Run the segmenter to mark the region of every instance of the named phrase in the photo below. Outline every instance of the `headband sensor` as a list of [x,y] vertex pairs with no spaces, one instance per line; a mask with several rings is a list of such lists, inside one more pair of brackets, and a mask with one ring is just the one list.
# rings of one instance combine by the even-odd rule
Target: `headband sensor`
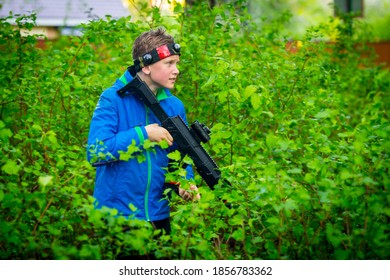
[[130,66],[128,69],[130,73],[133,77],[144,67],[150,65],[159,61],[172,55],[180,55],[180,45],[176,43],[171,44],[163,45],[153,50],[134,60],[134,65]]

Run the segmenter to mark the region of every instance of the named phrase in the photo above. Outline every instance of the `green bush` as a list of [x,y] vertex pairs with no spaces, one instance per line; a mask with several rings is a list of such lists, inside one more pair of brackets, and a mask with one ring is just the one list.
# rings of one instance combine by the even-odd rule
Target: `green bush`
[[[185,259],[386,259],[390,258],[389,221],[389,120],[387,116],[389,100],[389,71],[375,65],[371,51],[365,47],[366,28],[355,26],[347,16],[339,27],[339,38],[335,44],[327,44],[320,39],[328,30],[326,25],[311,28],[295,53],[288,51],[280,29],[284,17],[260,28],[253,23],[240,2],[211,8],[203,4],[176,10],[177,18],[163,17],[155,10],[149,11],[151,16],[149,22],[131,22],[130,18],[97,20],[82,26],[84,35],[80,37],[64,37],[59,41],[46,44],[46,49],[36,48],[37,38],[31,35],[21,36],[20,29],[31,29],[35,23],[35,15],[1,18],[0,42],[1,56],[0,166],[0,255],[2,259],[112,259],[122,255],[140,255],[144,258]],[[181,74],[174,92],[186,104],[189,122],[198,119],[209,125],[212,131],[212,141],[205,147],[216,160],[230,186],[220,183],[213,192],[196,176],[203,199],[197,203],[184,203],[174,194],[171,199],[173,235],[157,238],[150,225],[142,221],[130,221],[116,217],[116,211],[111,209],[95,210],[92,205],[94,170],[86,161],[85,147],[91,116],[100,93],[122,74],[131,62],[131,44],[140,32],[158,26],[165,26],[182,46]],[[15,18],[17,29],[10,25],[9,20]]]

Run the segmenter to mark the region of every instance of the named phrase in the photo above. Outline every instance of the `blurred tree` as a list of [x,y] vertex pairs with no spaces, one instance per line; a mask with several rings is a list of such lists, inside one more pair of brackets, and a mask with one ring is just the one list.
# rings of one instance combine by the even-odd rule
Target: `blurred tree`
[[186,1],[184,0],[122,0],[124,6],[128,8],[131,13],[132,16],[134,20],[140,19],[145,16],[145,9],[155,7],[159,9],[162,15],[173,15],[175,6],[178,4],[184,6]]
[[322,1],[314,0],[249,0],[248,7],[249,13],[253,16],[254,20],[261,24],[280,19],[283,16],[290,15],[290,19],[284,21],[284,26],[286,30],[286,35],[293,37],[299,37],[305,32],[308,27],[319,23],[325,21],[328,17],[332,15],[332,12],[329,5],[334,1],[330,0],[326,0]]
[[335,7],[344,13],[350,13],[350,12],[358,14],[361,16],[363,16],[363,0],[334,0]]
[[[334,4],[341,3],[339,0],[248,0],[248,11],[259,25],[284,18],[283,26],[285,30],[286,35],[295,39],[302,37],[306,31],[308,27],[320,24],[328,21],[329,17],[334,16]],[[355,4],[351,6],[352,0],[348,0],[349,7],[354,8],[362,7],[363,11],[363,17],[357,20],[361,21],[370,25],[373,33],[372,41],[386,41],[390,40],[390,9],[390,0],[357,0]],[[289,20],[286,20],[286,15],[290,15]]]
[[[202,0],[186,0],[185,3],[186,1],[186,5],[193,5],[197,2],[205,2]],[[208,0],[210,7],[214,7],[217,3],[218,1],[216,0]],[[223,1],[221,1],[218,2],[222,2]],[[226,2],[225,0],[224,2]]]
[[372,26],[373,37],[373,41],[390,41],[390,0],[366,0],[364,4],[364,18],[365,22],[366,22]]

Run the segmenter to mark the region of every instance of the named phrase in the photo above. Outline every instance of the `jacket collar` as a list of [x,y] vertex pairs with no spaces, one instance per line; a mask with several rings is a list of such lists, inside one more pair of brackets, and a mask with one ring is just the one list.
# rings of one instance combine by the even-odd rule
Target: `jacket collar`
[[[164,88],[160,88],[157,92],[157,97],[158,101],[160,101],[168,98],[170,93],[168,89]],[[133,78],[129,72],[130,71],[126,71],[119,79],[120,82],[123,83],[123,86],[130,82]]]

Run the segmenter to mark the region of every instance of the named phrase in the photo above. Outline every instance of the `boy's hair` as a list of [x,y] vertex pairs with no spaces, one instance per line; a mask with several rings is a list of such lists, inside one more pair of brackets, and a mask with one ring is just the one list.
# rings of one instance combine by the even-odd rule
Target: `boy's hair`
[[160,28],[142,33],[134,42],[132,50],[133,61],[156,48],[160,47],[160,46],[174,43],[174,39],[171,35],[167,34],[165,29],[160,27]]

